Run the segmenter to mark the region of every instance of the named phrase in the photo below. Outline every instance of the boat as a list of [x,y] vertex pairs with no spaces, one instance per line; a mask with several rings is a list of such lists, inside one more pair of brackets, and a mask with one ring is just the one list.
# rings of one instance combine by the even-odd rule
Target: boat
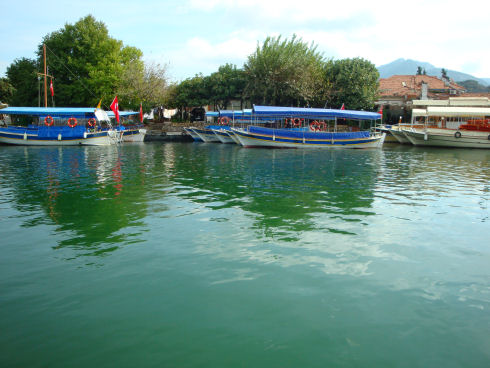
[[227,144],[232,143],[232,144],[236,143],[229,134],[229,130],[230,132],[231,130],[230,126],[226,125],[224,125],[217,128],[213,128],[211,129],[217,137],[221,143]]
[[193,129],[192,130],[202,141],[206,143],[213,142],[221,142],[216,135],[213,130],[214,129],[219,129],[219,126],[209,125],[203,128],[190,127],[189,129]]
[[[377,148],[383,145],[386,134],[373,131],[359,131],[356,126],[352,131],[337,132],[337,119],[347,119],[361,121],[375,121],[381,119],[381,114],[363,111],[308,108],[281,107],[271,106],[254,106],[253,115],[263,119],[264,118],[275,121],[276,126],[250,125],[244,128],[230,128],[243,147],[268,147],[291,148]],[[325,120],[334,120],[334,132],[326,131],[327,127]]]
[[184,130],[184,131],[192,137],[195,142],[203,142],[203,141],[199,136],[198,134],[194,132],[192,128],[185,127]]
[[[406,137],[413,145],[420,146],[452,147],[461,148],[477,148],[490,149],[490,108],[474,107],[465,107],[453,106],[451,107],[429,106],[425,109],[414,109],[412,112],[412,118],[413,126],[409,128],[405,128],[403,132]],[[415,122],[423,118],[425,124],[417,126]]]
[[410,124],[399,124],[395,125],[392,125],[389,131],[394,138],[401,144],[411,144],[411,143],[408,138],[407,138],[403,132],[404,129],[406,129],[410,128]]
[[[34,107],[8,107],[0,110],[0,114],[6,116],[3,121],[5,126],[0,127],[0,143],[18,145],[41,145],[46,146],[51,145],[108,145],[116,143],[119,138],[117,132],[113,130],[107,113],[101,109],[89,108]],[[29,123],[23,126],[11,124],[12,117],[16,118],[23,115],[23,119],[30,119]]]

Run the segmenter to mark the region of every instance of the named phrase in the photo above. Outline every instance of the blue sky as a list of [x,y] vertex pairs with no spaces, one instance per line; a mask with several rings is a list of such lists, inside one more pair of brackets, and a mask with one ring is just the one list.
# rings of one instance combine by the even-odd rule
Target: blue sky
[[295,33],[308,43],[314,42],[326,58],[341,58],[362,57],[379,66],[400,58],[407,58],[428,62],[436,66],[468,73],[481,78],[490,78],[490,24],[488,20],[490,2],[478,0],[457,1],[449,0],[402,1],[390,0],[373,1],[345,0],[341,1],[285,0],[191,0],[169,1],[142,0],[138,1],[88,0],[72,2],[58,0],[44,1],[21,0],[2,3],[2,50],[0,54],[0,76],[4,75],[7,67],[18,57],[32,57],[43,36],[61,28],[67,23],[72,23],[89,14],[105,23],[111,36],[143,51],[145,61],[168,65],[168,76],[176,82],[199,73],[207,75],[217,70],[220,65],[231,63],[241,67],[247,58],[266,37],[280,35],[289,38]]

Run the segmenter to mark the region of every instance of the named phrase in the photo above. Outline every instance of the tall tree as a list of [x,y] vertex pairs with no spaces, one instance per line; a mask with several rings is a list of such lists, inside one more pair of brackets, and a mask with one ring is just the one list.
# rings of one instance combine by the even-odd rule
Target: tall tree
[[11,96],[8,101],[10,105],[17,106],[37,106],[39,101],[39,83],[37,75],[38,69],[38,65],[36,61],[28,58],[21,58],[15,60],[7,69],[6,75],[8,82],[14,89]]
[[379,84],[379,73],[373,63],[361,58],[334,60],[325,63],[325,92],[330,106],[339,107],[344,103],[348,109],[362,109],[369,110],[373,108],[377,96]]
[[246,83],[245,74],[242,69],[238,69],[234,64],[226,64],[219,67],[218,71],[205,78],[205,80],[208,96],[208,100],[213,103],[216,109],[224,109],[229,105],[232,100],[239,100],[240,104],[239,108],[242,108],[243,102],[243,94]]
[[254,103],[281,105],[300,105],[315,104],[321,84],[323,56],[318,53],[314,44],[309,45],[294,35],[291,40],[283,40],[279,37],[268,37],[261,46],[257,45],[256,51],[250,56],[244,66],[244,70],[247,78],[246,93],[250,100]]
[[[143,70],[142,52],[134,47],[124,46],[122,42],[109,36],[108,31],[104,23],[97,21],[89,14],[74,24],[66,24],[63,28],[44,37],[43,42],[47,47],[47,60],[50,74],[55,77],[55,98],[57,106],[94,106],[101,98],[108,103],[116,93],[125,69],[130,67],[136,69]],[[39,61],[43,56],[43,45],[39,44],[38,52]],[[124,99],[119,105],[124,106]]]
[[131,63],[124,71],[118,89],[118,94],[127,107],[136,110],[141,102],[145,111],[154,106],[160,106],[165,104],[168,86],[167,67],[154,63],[146,63],[142,66],[138,63]]

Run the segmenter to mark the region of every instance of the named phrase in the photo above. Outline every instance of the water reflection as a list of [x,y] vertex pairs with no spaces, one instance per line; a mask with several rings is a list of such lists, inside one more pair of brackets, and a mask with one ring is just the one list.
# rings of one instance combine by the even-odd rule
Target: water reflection
[[[25,220],[22,226],[28,228],[43,224],[56,224],[56,233],[71,234],[67,236],[62,236],[54,248],[71,247],[78,250],[78,255],[101,255],[115,250],[121,245],[140,240],[137,233],[132,233],[131,228],[140,225],[147,212],[144,187],[132,184],[144,181],[145,172],[131,172],[130,177],[124,175],[123,168],[125,162],[139,160],[138,151],[121,150],[117,147],[56,147],[52,148],[30,147],[6,147],[2,169],[13,183],[13,195],[17,211],[33,213],[35,208],[43,209],[41,215]],[[129,183],[130,189],[123,191],[125,181]]]
[[451,208],[465,206],[464,196],[477,201],[477,207],[465,208],[465,213],[482,222],[488,222],[489,174],[490,153],[485,151],[463,150],[437,150],[397,147],[380,150],[334,150],[322,151],[247,149],[229,145],[195,144],[147,144],[113,147],[3,147],[3,160],[0,164],[1,179],[11,190],[10,199],[19,213],[29,213],[22,226],[29,228],[44,224],[54,225],[58,235],[55,249],[67,248],[76,249],[76,255],[106,255],[127,244],[147,241],[146,232],[156,232],[158,237],[165,237],[158,230],[166,221],[175,224],[177,219],[188,231],[182,234],[182,241],[195,243],[198,251],[226,259],[245,259],[284,265],[314,265],[327,273],[358,275],[369,275],[373,260],[384,259],[400,261],[411,257],[398,246],[409,246],[407,238],[414,237],[414,227],[430,230],[429,219],[451,217]]

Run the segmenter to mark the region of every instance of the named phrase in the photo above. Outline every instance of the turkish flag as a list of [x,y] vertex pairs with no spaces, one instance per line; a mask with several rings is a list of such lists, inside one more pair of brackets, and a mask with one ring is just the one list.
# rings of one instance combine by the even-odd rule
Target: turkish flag
[[50,85],[50,89],[51,95],[53,98],[54,94],[53,82],[51,78]]
[[341,107],[341,110],[345,110],[345,107],[344,102]]
[[119,116],[119,111],[118,100],[117,95],[116,95],[113,101],[110,106],[111,110],[114,112],[116,119],[116,120],[119,124],[120,121]]
[[140,108],[139,112],[140,118],[140,122],[143,122],[143,114],[142,105],[140,102]]

